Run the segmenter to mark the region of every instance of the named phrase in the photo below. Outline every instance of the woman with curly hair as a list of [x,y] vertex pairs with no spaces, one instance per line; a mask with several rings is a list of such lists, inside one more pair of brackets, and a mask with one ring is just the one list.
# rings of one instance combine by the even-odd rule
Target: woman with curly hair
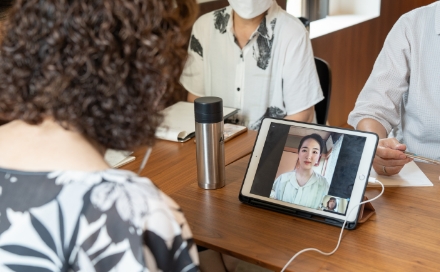
[[0,127],[0,271],[198,271],[197,251],[187,223],[179,207],[148,180],[128,171],[110,169],[102,157],[106,148],[129,149],[154,143],[155,130],[162,118],[157,112],[162,109],[175,88],[186,56],[186,37],[183,33],[193,22],[197,5],[192,0],[96,0],[92,1],[42,0],[16,0],[6,19],[7,26],[0,49],[0,117],[10,122]]
[[[2,0],[4,1],[0,1],[0,44],[2,39],[4,29],[4,25],[3,23],[5,19],[7,16],[9,10],[13,3],[13,0]],[[0,119],[0,125],[4,124],[4,121]]]

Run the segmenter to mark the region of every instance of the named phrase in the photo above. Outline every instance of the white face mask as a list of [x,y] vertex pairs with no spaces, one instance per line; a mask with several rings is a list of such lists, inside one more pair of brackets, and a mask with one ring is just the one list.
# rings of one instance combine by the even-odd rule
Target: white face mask
[[234,11],[241,17],[245,19],[251,19],[257,17],[257,16],[262,14],[270,8],[273,2],[273,0],[228,0],[229,3]]

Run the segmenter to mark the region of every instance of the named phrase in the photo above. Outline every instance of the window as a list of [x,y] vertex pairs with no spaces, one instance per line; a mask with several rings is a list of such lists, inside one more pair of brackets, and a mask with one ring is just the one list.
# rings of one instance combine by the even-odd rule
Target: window
[[[380,15],[381,0],[325,0],[328,2],[320,2],[324,0],[287,0],[287,12],[297,17],[306,17],[311,21],[310,26],[310,38],[314,38],[348,27],[352,26],[377,17]],[[311,12],[316,14],[314,15],[307,15],[307,12]],[[306,16],[311,16],[312,20],[311,20]]]
[[302,17],[307,18],[310,22],[324,18],[328,15],[329,11],[329,0],[287,0],[287,11],[297,17]]

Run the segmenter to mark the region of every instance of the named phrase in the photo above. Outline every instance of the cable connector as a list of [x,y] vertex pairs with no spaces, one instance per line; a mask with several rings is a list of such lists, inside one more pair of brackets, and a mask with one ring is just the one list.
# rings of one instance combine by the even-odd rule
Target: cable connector
[[378,183],[378,180],[377,179],[373,177],[369,177],[368,180],[369,183]]

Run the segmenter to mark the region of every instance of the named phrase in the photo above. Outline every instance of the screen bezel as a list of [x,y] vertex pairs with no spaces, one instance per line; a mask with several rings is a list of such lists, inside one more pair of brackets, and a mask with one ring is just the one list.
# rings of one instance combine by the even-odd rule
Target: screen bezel
[[[270,118],[265,118],[262,122],[247,169],[241,190],[241,195],[264,202],[270,203],[321,216],[338,220],[343,220],[347,219],[347,222],[355,222],[358,215],[360,206],[358,206],[356,212],[348,213],[354,207],[362,201],[368,180],[368,178],[378,142],[378,136],[374,133],[358,131],[314,124],[304,123],[289,120]],[[276,123],[305,128],[345,134],[350,135],[365,137],[366,139],[355,180],[351,197],[345,215],[323,211],[281,201],[250,193],[250,192],[259,163],[269,129],[272,123]]]

